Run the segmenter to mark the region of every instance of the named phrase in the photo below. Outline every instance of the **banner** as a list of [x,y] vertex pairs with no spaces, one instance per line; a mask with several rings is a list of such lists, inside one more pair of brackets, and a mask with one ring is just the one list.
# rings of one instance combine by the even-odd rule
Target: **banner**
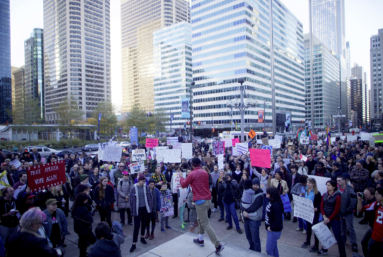
[[[100,143],[98,145],[98,158],[99,160],[103,160],[104,152],[106,146],[116,146],[117,142],[109,141],[110,142]],[[121,150],[121,147],[120,148]]]
[[188,160],[193,158],[192,151],[192,143],[183,143],[181,146],[182,154],[182,158],[186,158],[184,159]]
[[224,168],[224,156],[225,155],[222,154],[218,155],[218,168],[221,170],[225,169]]
[[132,127],[130,130],[130,136],[129,134],[130,139],[130,143],[133,144],[133,142],[139,143],[138,142],[138,129],[136,127]]
[[141,161],[146,160],[146,156],[145,151],[144,149],[135,149],[137,150],[132,150],[132,160],[133,162],[137,162]]
[[66,183],[65,165],[65,161],[58,161],[56,162],[50,163],[42,165],[38,165],[30,167],[29,166],[27,170],[28,182],[28,186],[32,192],[41,190],[58,185]]
[[182,107],[181,118],[185,118],[190,119],[189,101],[189,98],[182,98],[181,101]]
[[107,162],[109,161],[116,162],[120,162],[121,160],[122,152],[122,148],[118,146],[108,146],[110,145],[106,146],[105,147],[103,155],[103,159],[100,159]]
[[330,178],[325,177],[310,175],[307,176],[310,178],[314,178],[316,181],[318,191],[322,194],[320,195],[322,195],[327,192],[327,187],[326,183],[330,180],[332,179]]
[[178,143],[178,137],[167,137],[167,145],[173,145],[174,143]]
[[223,141],[214,141],[213,143],[212,141],[213,151],[213,155],[215,155],[215,156],[220,154],[224,154],[225,152],[225,142]]
[[284,212],[286,213],[288,212],[292,212],[291,204],[289,199],[288,194],[283,195],[282,193],[281,197],[284,208]]
[[161,203],[161,207],[160,211],[159,218],[166,217],[174,215],[174,209],[173,205],[172,194],[170,190],[168,190],[164,193],[161,192],[160,197]]
[[313,223],[314,215],[315,214],[314,211],[313,201],[310,200],[303,197],[298,196],[293,194],[294,206],[294,216],[305,220],[312,224]]
[[328,249],[337,242],[335,238],[327,226],[323,223],[325,222],[321,222],[317,224],[313,226],[312,225],[312,230],[315,234],[320,242],[322,244],[323,248]]
[[285,126],[286,128],[290,127],[291,121],[291,113],[286,113],[286,117]]
[[264,110],[259,110],[258,113],[258,123],[263,123],[264,121]]
[[165,151],[169,148],[166,147],[155,147],[154,146],[153,151],[156,156],[156,159],[158,163],[163,162],[164,160]]
[[130,170],[131,174],[139,173],[140,172],[144,172],[145,170],[145,166],[143,162],[138,162],[140,163],[133,163],[128,166]]
[[181,163],[181,149],[166,149],[164,152],[164,163]]
[[232,145],[233,147],[237,144],[235,143],[239,143],[239,138],[236,138],[232,139]]
[[[178,189],[182,188],[181,187],[180,180],[180,174],[175,172],[174,172],[172,176],[171,187],[173,195],[174,194],[176,194]],[[186,178],[186,173],[183,173],[183,177]]]
[[158,139],[156,139],[146,138],[146,147],[153,148],[158,146]]
[[260,167],[270,168],[271,166],[271,161],[270,152],[269,150],[257,149],[250,148],[249,150],[250,152],[251,165],[253,166]]

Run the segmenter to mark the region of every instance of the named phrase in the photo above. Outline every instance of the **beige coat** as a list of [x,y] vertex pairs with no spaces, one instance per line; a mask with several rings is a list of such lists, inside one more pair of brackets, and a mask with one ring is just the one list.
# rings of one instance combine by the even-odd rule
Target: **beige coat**
[[[268,180],[267,186],[269,187],[273,187],[277,188],[278,187],[278,183],[279,183],[277,179],[273,178],[274,179]],[[287,182],[283,180],[281,180],[281,185],[283,189],[283,192],[287,194],[289,191],[289,189],[287,185]]]

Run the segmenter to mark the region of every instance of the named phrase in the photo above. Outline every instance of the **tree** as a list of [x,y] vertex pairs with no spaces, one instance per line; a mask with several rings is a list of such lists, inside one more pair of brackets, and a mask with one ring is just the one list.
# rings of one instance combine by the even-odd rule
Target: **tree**
[[77,100],[73,98],[73,96],[72,95],[69,99],[65,99],[59,103],[59,105],[53,110],[58,114],[59,118],[57,121],[60,127],[60,130],[67,132],[69,132],[71,145],[72,145],[72,132],[77,124],[79,124],[83,119],[84,113],[78,106]]
[[151,127],[153,127],[156,132],[165,132],[166,130],[165,126],[169,123],[169,119],[170,119],[169,115],[166,111],[165,109],[157,109],[151,117],[150,116],[149,123]]
[[127,130],[132,127],[134,126],[137,127],[139,133],[138,134],[143,131],[147,131],[148,125],[149,123],[146,114],[145,110],[142,108],[141,108],[139,104],[135,104],[132,108],[125,121],[125,125]]
[[98,103],[98,108],[93,110],[92,116],[89,120],[92,125],[98,125],[98,116],[100,112],[102,115],[100,123],[100,129],[99,133],[103,135],[112,136],[115,132],[117,128],[118,123],[117,118],[115,114],[114,109],[111,103],[109,102],[100,102],[102,103]]

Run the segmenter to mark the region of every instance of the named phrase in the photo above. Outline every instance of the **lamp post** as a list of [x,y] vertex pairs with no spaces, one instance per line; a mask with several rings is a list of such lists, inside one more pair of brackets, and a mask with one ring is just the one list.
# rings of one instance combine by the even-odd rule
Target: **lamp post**
[[265,111],[265,105],[267,101],[268,100],[264,100],[264,107],[263,120],[263,128],[265,131],[265,116],[266,118]]
[[190,88],[189,89],[190,97],[189,101],[190,115],[190,142],[193,143],[192,140],[192,124],[193,120],[192,111],[193,106],[192,102],[193,102],[192,90],[193,86],[194,88],[195,82],[191,82]]
[[242,84],[246,81],[242,78],[239,78],[238,81],[241,85],[239,88],[240,92],[240,98],[235,98],[231,100],[226,105],[230,108],[235,108],[240,110],[241,118],[241,140],[243,143],[244,139],[244,112],[247,108],[254,107],[257,105],[257,101],[251,98],[246,98],[245,86]]

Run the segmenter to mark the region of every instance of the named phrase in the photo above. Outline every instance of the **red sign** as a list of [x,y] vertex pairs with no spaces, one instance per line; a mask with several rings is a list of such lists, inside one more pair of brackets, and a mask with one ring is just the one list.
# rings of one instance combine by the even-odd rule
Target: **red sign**
[[311,140],[318,140],[318,135],[311,135]]
[[158,145],[158,139],[156,139],[146,138],[146,147],[150,148],[157,147]]
[[239,143],[239,138],[236,138],[232,139],[232,146],[235,147],[235,144],[238,143]]
[[37,191],[49,188],[58,185],[66,183],[65,166],[65,161],[57,161],[57,162],[40,165],[33,166],[28,168],[27,172],[28,180],[28,185],[31,191]]
[[270,150],[266,149],[255,149],[251,148],[249,149],[250,153],[251,165],[257,167],[271,168],[271,163]]

